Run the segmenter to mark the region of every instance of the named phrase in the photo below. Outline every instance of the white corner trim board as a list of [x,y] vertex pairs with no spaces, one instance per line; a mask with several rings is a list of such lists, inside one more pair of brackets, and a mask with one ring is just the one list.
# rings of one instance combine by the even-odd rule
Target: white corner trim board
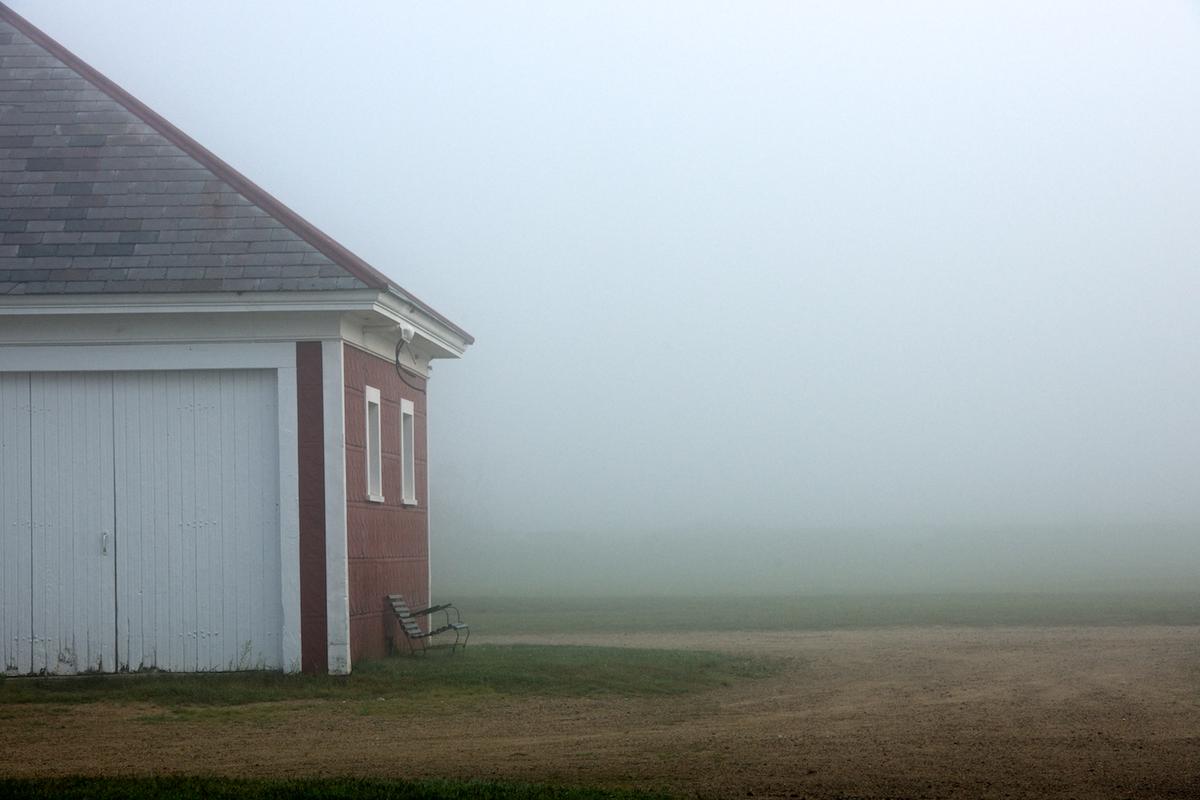
[[324,341],[322,345],[322,367],[324,454],[326,577],[328,671],[332,674],[348,674],[351,669],[349,614],[349,597],[347,525],[343,345],[341,341]]
[[291,366],[277,368],[279,446],[279,506],[281,573],[281,598],[283,606],[283,617],[281,639],[283,668],[285,672],[300,672],[302,665],[299,524],[297,373],[295,365],[295,349],[293,345]]

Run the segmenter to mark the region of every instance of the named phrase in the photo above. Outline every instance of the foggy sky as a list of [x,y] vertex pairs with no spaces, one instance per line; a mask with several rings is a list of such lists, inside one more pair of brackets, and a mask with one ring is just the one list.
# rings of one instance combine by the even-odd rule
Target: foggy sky
[[[918,547],[932,535],[966,564],[954,586],[985,570],[980,541],[1016,575],[1049,558],[1075,567],[1093,529],[1114,557],[1097,575],[1143,551],[1138,575],[1200,576],[1200,9],[1188,2],[670,3],[144,2],[10,1],[13,7],[306,217],[470,331],[479,341],[461,362],[439,362],[429,390],[435,581],[467,586],[489,574],[478,558],[518,541],[560,563],[625,552],[623,559],[669,566],[680,547],[702,573],[729,557],[713,543],[733,540],[743,574],[784,572],[853,531],[859,549],[826,558],[873,582],[857,553]],[[815,536],[825,543],[813,552],[794,543]]]

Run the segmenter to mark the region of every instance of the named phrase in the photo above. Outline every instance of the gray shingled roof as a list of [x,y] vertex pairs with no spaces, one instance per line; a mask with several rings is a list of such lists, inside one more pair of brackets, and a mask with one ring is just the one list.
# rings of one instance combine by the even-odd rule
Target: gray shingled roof
[[355,258],[174,128],[51,41],[34,41],[41,34],[0,4],[0,206],[0,294],[123,293],[350,289],[388,286],[383,276],[330,258]]

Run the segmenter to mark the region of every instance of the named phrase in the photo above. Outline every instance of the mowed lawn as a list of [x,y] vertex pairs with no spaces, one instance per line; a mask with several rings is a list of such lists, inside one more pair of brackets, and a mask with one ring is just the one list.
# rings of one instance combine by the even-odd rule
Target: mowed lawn
[[[1000,775],[1015,797],[1116,796],[1153,785],[1170,797],[1200,786],[1186,767],[1200,719],[1192,632],[1200,622],[1200,594],[1159,594],[823,596],[588,599],[453,597],[481,643],[455,655],[445,650],[358,664],[350,677],[292,676],[270,673],[0,678],[0,797],[405,798],[630,798],[743,795],[837,797],[870,792],[919,797],[930,787],[957,786],[958,796],[981,796]],[[639,645],[644,647],[579,645],[569,639]],[[1091,771],[1095,758],[1105,759],[1105,770]]]
[[[401,656],[357,665],[352,675],[345,677],[244,673],[202,675],[144,674],[0,678],[0,742],[25,730],[66,729],[81,710],[94,707],[113,708],[118,740],[121,719],[138,726],[160,726],[163,735],[185,740],[225,736],[233,728],[275,733],[311,726],[313,720],[366,717],[414,730],[431,714],[469,717],[473,708],[526,701],[551,702],[556,698],[615,698],[682,697],[776,673],[781,660],[712,652],[608,647],[479,645],[454,653],[438,648],[423,656]],[[194,774],[164,776],[124,775],[113,777],[6,777],[0,768],[0,796],[38,798],[232,798],[341,798],[407,800],[458,798],[477,800],[650,800],[664,795],[629,787],[599,787],[469,779],[449,780],[424,778],[416,780],[340,777],[243,779],[209,774],[215,765],[196,763],[192,769],[180,764],[170,771]],[[108,772],[100,754],[95,767]]]
[[188,674],[153,673],[59,677],[0,678],[0,708],[27,704],[146,703],[170,710],[304,701],[366,703],[374,712],[383,703],[399,712],[436,703],[460,704],[495,696],[526,697],[621,695],[633,696],[685,694],[726,685],[733,681],[770,675],[779,662],[751,656],[712,652],[604,647],[517,645],[501,646],[484,644],[456,652],[436,648],[423,656],[401,656],[358,664],[350,676],[287,675],[271,672]]

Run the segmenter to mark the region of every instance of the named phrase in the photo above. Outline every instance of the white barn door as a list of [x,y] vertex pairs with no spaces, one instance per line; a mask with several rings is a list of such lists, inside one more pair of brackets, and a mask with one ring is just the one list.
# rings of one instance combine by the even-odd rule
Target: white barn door
[[280,546],[278,392],[275,370],[0,373],[0,670],[0,675],[148,669],[195,671],[282,667],[282,578]]
[[31,373],[30,378],[32,565],[32,671],[56,674],[115,670],[116,619],[113,442],[113,383],[111,373]]
[[32,671],[32,540],[30,446],[31,435],[30,414],[30,383],[28,373],[0,373],[0,605],[0,671],[7,674],[25,674]]
[[117,648],[120,668],[189,671],[280,668],[282,615],[278,493],[279,458],[276,376],[269,370],[116,373],[114,377],[117,547]]

